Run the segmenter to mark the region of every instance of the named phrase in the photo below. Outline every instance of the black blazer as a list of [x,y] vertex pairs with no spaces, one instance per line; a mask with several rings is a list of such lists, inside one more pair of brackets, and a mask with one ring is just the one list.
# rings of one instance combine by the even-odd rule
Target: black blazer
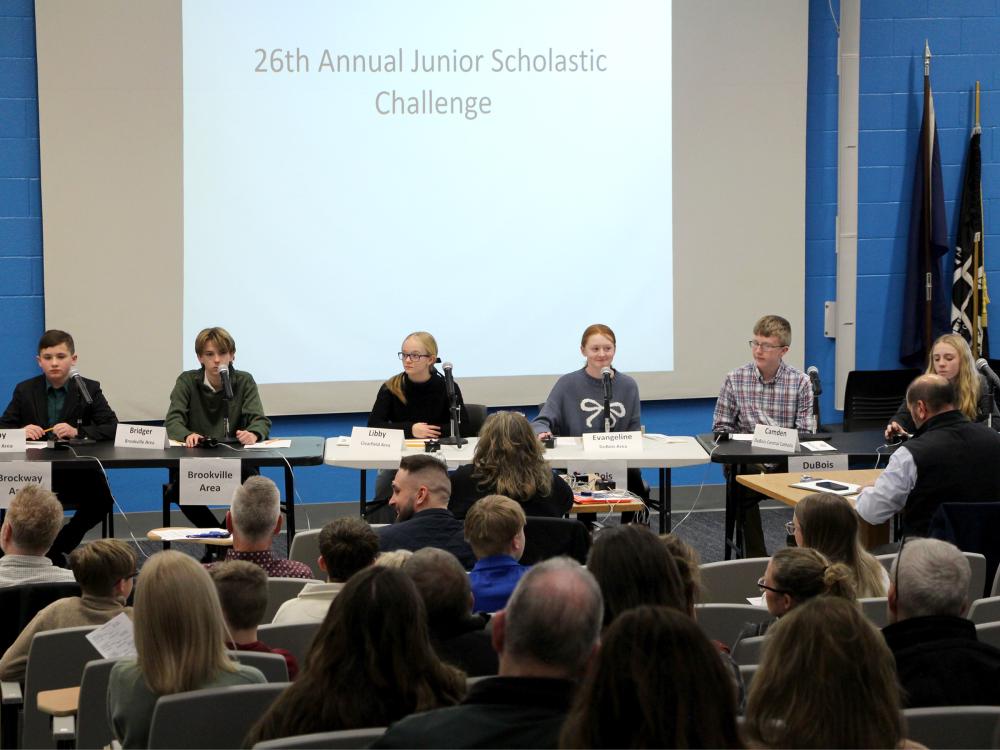
[[[56,422],[65,422],[76,427],[78,417],[82,419],[81,436],[97,440],[107,440],[114,439],[118,422],[117,417],[105,398],[98,381],[82,378],[94,403],[89,405],[83,400],[76,385],[68,380],[66,386],[67,390],[64,407]],[[53,425],[49,423],[45,375],[40,375],[24,381],[16,386],[11,401],[0,418],[0,427],[17,429],[33,423],[47,429]]]

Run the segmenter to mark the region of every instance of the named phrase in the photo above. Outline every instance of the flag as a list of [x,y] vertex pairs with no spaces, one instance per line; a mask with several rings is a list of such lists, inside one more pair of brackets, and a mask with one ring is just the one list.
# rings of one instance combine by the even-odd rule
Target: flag
[[987,307],[989,303],[986,284],[984,253],[984,231],[982,203],[980,133],[982,129],[977,125],[970,139],[956,241],[952,297],[952,330],[962,335],[970,344],[974,357],[989,358]]
[[923,117],[915,167],[913,198],[910,221],[900,358],[905,365],[922,369],[926,366],[927,355],[934,339],[950,330],[950,305],[941,268],[941,260],[949,250],[942,182],[941,163],[930,81],[930,53],[925,44]]

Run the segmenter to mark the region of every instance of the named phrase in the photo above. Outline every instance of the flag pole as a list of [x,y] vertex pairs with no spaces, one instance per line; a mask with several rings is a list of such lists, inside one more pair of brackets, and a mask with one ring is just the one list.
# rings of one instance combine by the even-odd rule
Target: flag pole
[[931,186],[933,163],[933,137],[935,129],[930,118],[931,111],[930,68],[931,55],[928,40],[925,38],[924,69],[924,105],[925,141],[922,145],[925,157],[925,166],[923,204],[923,268],[925,276],[924,331],[925,352],[930,353],[932,346],[932,323],[933,277],[931,269],[931,225],[932,203]]
[[[981,357],[980,327],[980,306],[983,289],[981,269],[981,232],[976,232],[973,239],[973,245],[972,268],[975,274],[973,289],[973,324],[971,332],[971,349],[975,358]],[[977,81],[975,87],[975,122],[973,130],[974,135],[981,132],[980,117],[980,82]]]

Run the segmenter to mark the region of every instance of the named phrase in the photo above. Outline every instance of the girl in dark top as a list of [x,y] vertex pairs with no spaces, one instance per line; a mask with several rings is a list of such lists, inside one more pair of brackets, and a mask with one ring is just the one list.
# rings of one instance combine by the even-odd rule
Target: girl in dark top
[[460,467],[451,475],[452,487],[449,508],[457,518],[464,518],[469,508],[480,498],[493,494],[502,494],[519,502],[527,516],[562,517],[573,506],[573,492],[567,483],[553,473],[544,459],[541,445],[526,418],[521,414],[513,412],[497,412],[487,418],[481,429],[472,464]]

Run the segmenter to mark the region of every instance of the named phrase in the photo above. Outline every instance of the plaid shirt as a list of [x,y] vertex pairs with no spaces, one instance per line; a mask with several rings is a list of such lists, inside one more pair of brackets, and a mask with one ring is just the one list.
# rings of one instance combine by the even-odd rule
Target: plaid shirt
[[7,555],[0,558],[0,586],[10,586],[22,584],[52,582],[56,581],[71,582],[75,580],[72,571],[54,566],[48,557],[21,555]]
[[765,382],[755,363],[751,362],[729,373],[726,377],[717,401],[713,417],[713,431],[720,432],[752,433],[757,424],[785,427],[794,427],[807,432],[815,432],[816,426],[813,410],[813,391],[808,375],[781,362],[773,380]]

